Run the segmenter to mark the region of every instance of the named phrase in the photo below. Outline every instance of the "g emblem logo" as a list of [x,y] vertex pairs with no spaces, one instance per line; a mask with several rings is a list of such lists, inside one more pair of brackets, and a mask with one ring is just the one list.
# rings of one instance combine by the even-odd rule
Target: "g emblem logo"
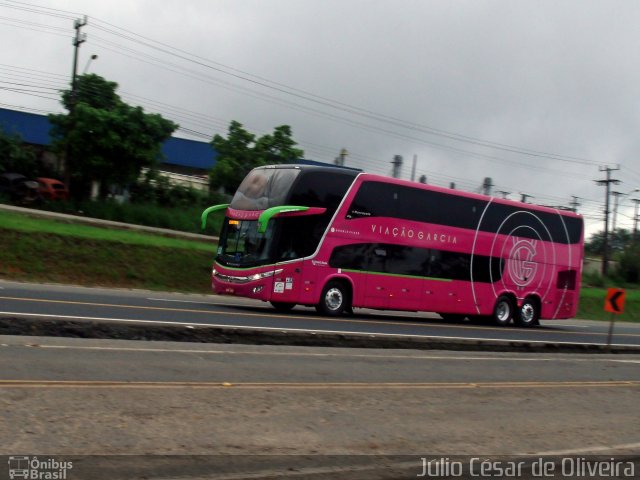
[[508,266],[511,277],[514,283],[520,287],[526,286],[532,282],[537,273],[538,265],[534,260],[536,253],[536,241],[532,240],[518,240],[513,237],[513,246],[510,252]]

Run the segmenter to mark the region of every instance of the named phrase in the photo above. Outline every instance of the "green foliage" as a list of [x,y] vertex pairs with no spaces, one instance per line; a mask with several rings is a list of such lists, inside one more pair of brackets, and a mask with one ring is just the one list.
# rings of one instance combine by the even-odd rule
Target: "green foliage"
[[[580,295],[576,317],[580,319],[601,320],[611,321],[612,314],[604,311],[604,305],[607,291],[606,288],[589,288],[583,287],[580,292]],[[614,316],[616,320],[621,321],[640,322],[640,290],[636,290],[627,288],[624,310],[624,314]]]
[[189,206],[165,206],[150,202],[138,203],[121,203],[111,200],[101,201],[61,202],[51,202],[45,206],[48,210],[75,215],[83,215],[88,217],[167,229],[195,233],[202,233],[218,235],[220,231],[221,218],[212,217],[207,229],[204,233],[200,227],[200,216],[207,204],[193,204]]
[[[625,229],[617,229],[613,232],[609,232],[608,241],[609,251],[612,253],[622,252],[629,243],[631,239],[631,232]],[[600,231],[592,235],[585,243],[585,252],[592,255],[602,255],[604,251],[604,231]]]
[[200,215],[205,208],[214,204],[222,203],[222,199],[215,193],[205,192],[182,186],[171,186],[165,176],[157,175],[157,172],[148,172],[144,179],[131,187],[131,192],[130,202],[120,202],[110,199],[94,201],[85,200],[81,201],[72,200],[67,202],[60,201],[43,203],[39,208],[57,212],[141,225],[195,233],[219,234],[222,218],[212,217],[205,232],[200,229]]
[[623,281],[630,283],[640,283],[640,243],[636,242],[625,249],[619,259],[619,263],[618,274]]
[[157,171],[150,170],[145,175],[144,179],[131,186],[131,202],[136,203],[150,203],[168,207],[206,207],[218,203],[222,203],[221,197],[217,194],[213,192],[203,192],[190,187],[178,185],[171,185],[167,177],[162,175],[159,175]]
[[208,249],[185,248],[123,241],[39,232],[25,232],[0,227],[0,278],[37,282],[49,282],[134,288],[141,288],[206,293],[210,293],[210,266],[216,246],[212,243]]
[[0,173],[10,172],[22,174],[29,177],[37,168],[36,155],[30,148],[24,145],[20,136],[16,134],[9,134],[0,129]]
[[275,127],[273,134],[268,134],[256,139],[256,136],[243,128],[242,124],[236,121],[231,121],[226,138],[220,135],[215,135],[211,143],[218,154],[217,161],[210,173],[210,183],[213,188],[222,188],[229,192],[233,192],[249,171],[254,168],[261,165],[286,163],[301,158],[304,154],[303,150],[294,147],[298,144],[292,139],[292,132],[290,127],[286,125]]
[[583,272],[582,278],[582,282],[583,286],[604,288],[607,284],[607,280],[598,272]]
[[39,218],[24,215],[19,213],[0,211],[0,224],[4,230],[15,230],[27,233],[42,233],[53,234],[66,237],[73,237],[94,240],[116,242],[134,245],[159,246],[173,248],[201,250],[211,252],[213,248],[213,242],[170,237],[134,230],[108,228],[77,223],[64,222],[53,219]]
[[74,181],[86,184],[92,181],[99,181],[103,184],[126,184],[135,180],[143,167],[153,167],[157,163],[161,150],[161,145],[178,126],[157,114],[146,114],[141,107],[133,107],[123,102],[116,93],[117,84],[106,80],[98,75],[90,74],[78,77],[75,99],[69,90],[62,93],[62,103],[71,113],[49,115],[52,128],[53,147],[58,154],[67,158],[67,167]]

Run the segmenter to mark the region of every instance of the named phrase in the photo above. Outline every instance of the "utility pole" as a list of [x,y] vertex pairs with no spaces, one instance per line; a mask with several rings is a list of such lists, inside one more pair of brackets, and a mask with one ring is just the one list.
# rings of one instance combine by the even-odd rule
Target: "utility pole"
[[640,199],[633,199],[630,201],[634,202],[634,216],[633,239],[633,240],[634,245],[637,239],[638,225],[638,212],[640,201]]
[[496,193],[501,194],[503,199],[507,199],[508,197],[508,196],[511,192],[501,190],[497,190]]
[[[76,31],[75,36],[72,41],[72,45],[74,46],[74,52],[72,72],[71,83],[71,87],[69,107],[69,116],[71,127],[73,129],[75,108],[77,100],[77,73],[78,57],[80,45],[86,41],[86,34],[81,33],[81,28],[87,24],[87,17],[85,16],[81,19],[76,19],[74,23],[74,28]],[[70,187],[71,172],[69,167],[71,156],[71,148],[67,139],[66,150],[65,148],[64,181],[68,188]]]
[[533,198],[533,196],[529,194],[523,193],[521,193],[521,200],[519,200],[523,203],[527,203],[527,199],[529,198]]
[[490,196],[493,187],[492,178],[490,177],[485,177],[483,182],[482,189],[482,193],[485,195]]
[[619,199],[623,194],[622,192],[616,191],[610,191],[611,194],[614,198],[613,203],[613,207],[612,214],[613,212],[612,222],[612,226],[611,230],[612,234],[615,234],[617,221],[617,216],[619,203]]
[[81,19],[76,19],[74,23],[74,28],[76,31],[74,39],[72,41],[74,48],[74,52],[72,76],[71,88],[72,100],[72,108],[75,107],[75,103],[77,92],[77,71],[78,57],[80,45],[86,41],[86,34],[81,33],[80,29],[87,24],[87,17],[85,16]]
[[400,172],[402,165],[403,161],[403,157],[400,155],[395,155],[392,162],[391,162],[393,166],[392,171],[392,177],[395,178],[399,178],[400,176]]
[[413,159],[412,169],[411,176],[411,181],[415,181],[415,177],[417,160],[417,154],[414,154]]
[[345,159],[348,154],[349,154],[347,150],[343,147],[340,151],[339,156],[335,158],[334,163],[335,165],[340,166],[344,166],[345,164]]
[[603,185],[606,187],[605,202],[605,225],[603,245],[603,259],[601,272],[602,276],[606,277],[608,273],[608,239],[609,233],[608,229],[609,225],[610,190],[610,184],[620,184],[619,180],[611,178],[611,172],[619,170],[619,165],[615,168],[606,166],[604,167],[599,167],[599,171],[606,172],[606,178],[602,180],[596,180],[597,185]]
[[569,205],[570,205],[572,211],[575,213],[577,212],[577,207],[581,206],[581,205],[578,201],[579,197],[575,196],[572,196],[572,200]]

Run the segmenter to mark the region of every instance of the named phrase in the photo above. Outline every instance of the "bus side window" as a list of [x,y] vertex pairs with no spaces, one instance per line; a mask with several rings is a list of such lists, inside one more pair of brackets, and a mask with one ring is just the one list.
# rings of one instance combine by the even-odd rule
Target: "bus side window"
[[359,189],[346,214],[346,219],[352,219],[366,217],[392,217],[396,216],[398,193],[395,185],[376,182],[365,182],[360,185]]

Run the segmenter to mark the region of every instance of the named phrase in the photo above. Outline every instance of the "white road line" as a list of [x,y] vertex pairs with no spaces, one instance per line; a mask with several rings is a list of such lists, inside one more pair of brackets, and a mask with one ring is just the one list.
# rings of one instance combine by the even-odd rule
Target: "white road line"
[[[333,334],[350,335],[373,338],[377,337],[390,338],[404,338],[438,340],[465,340],[475,342],[493,342],[507,344],[548,344],[570,346],[595,346],[602,347],[608,345],[604,343],[591,343],[539,340],[533,340],[494,338],[460,337],[407,334],[375,332],[369,332],[322,330],[291,328],[283,328],[259,326],[252,326],[221,324],[173,322],[169,321],[126,319],[103,317],[76,316],[12,312],[0,312],[0,315],[6,315],[41,318],[54,318],[70,320],[87,320],[123,323],[133,323],[167,325],[182,326],[186,328],[201,327],[207,327],[288,333]],[[640,347],[640,344],[611,344],[612,347]]]
[[[585,447],[573,449],[539,452],[534,455],[547,456],[552,456],[571,455],[592,453],[622,450],[631,450],[640,448],[640,443],[630,443],[626,444],[610,445],[601,446]],[[526,456],[530,454],[522,454]]]
[[574,324],[560,323],[550,324],[552,323],[547,323],[543,321],[544,326],[547,326],[552,325],[555,327],[569,327],[578,328],[589,329],[593,328],[593,326]]

